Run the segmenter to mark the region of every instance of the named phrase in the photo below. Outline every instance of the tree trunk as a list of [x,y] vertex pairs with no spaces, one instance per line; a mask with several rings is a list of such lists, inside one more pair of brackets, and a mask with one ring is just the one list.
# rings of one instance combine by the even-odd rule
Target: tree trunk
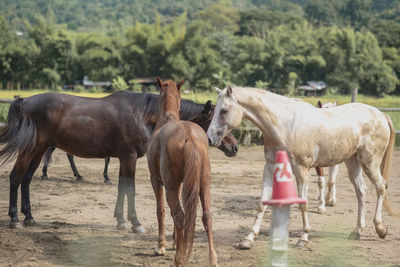
[[243,141],[243,145],[246,146],[250,146],[251,144],[251,132],[249,130],[245,130]]

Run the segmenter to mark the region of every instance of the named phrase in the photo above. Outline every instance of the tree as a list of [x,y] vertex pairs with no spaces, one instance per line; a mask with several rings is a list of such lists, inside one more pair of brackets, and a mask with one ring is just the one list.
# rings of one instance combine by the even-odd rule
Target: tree
[[372,6],[372,1],[370,0],[347,0],[347,1],[343,6],[341,10],[341,14],[346,21],[353,27],[357,30],[361,29],[361,27],[366,26],[368,26],[369,21],[371,17],[370,10]]
[[214,32],[218,32],[225,31],[235,33],[239,28],[237,24],[239,20],[239,14],[237,10],[230,5],[232,4],[228,1],[221,1],[217,3],[212,5],[197,13],[197,17],[201,20],[207,23],[207,26]]
[[372,33],[368,32],[365,33],[357,32],[350,28],[340,29],[334,27],[321,30],[319,42],[320,42],[321,52],[327,63],[326,70],[326,80],[329,85],[339,87],[342,93],[347,93],[351,92],[352,88],[359,88],[361,92],[378,96],[384,93],[388,93],[394,90],[398,80],[391,67],[383,60],[382,51],[379,46],[378,42]]
[[26,24],[28,35],[31,41],[30,46],[31,44],[35,52],[32,59],[33,64],[32,73],[34,83],[46,87],[50,86],[50,88],[54,89],[61,83],[72,83],[75,77],[74,73],[76,58],[75,49],[72,34],[68,32],[66,28],[61,25],[57,25],[52,23],[51,19],[46,20],[41,17],[37,17],[33,25]]
[[219,45],[203,35],[205,24],[198,21],[191,24],[188,28],[182,42],[175,43],[171,49],[171,53],[168,55],[165,66],[163,67],[164,73],[176,79],[183,77],[185,77],[193,90],[211,90],[213,85],[218,84],[218,79],[216,75],[224,71],[224,67],[220,64],[222,60],[217,50]]
[[10,30],[8,25],[5,20],[4,17],[0,16],[0,79],[1,87],[9,86],[13,89],[23,87],[27,87],[32,77],[31,75],[33,51],[32,46],[21,36],[16,35],[15,32]]
[[77,52],[79,56],[83,71],[82,75],[88,76],[92,81],[101,81],[110,80],[119,75],[121,71],[120,67],[121,63],[120,48],[120,42],[118,38],[114,37],[109,37],[99,33],[89,33],[87,34],[80,34],[77,38]]
[[336,24],[340,24],[339,19],[339,13],[341,6],[341,2],[334,0],[311,0],[305,5],[304,9],[307,20],[311,23],[317,26],[332,26]]

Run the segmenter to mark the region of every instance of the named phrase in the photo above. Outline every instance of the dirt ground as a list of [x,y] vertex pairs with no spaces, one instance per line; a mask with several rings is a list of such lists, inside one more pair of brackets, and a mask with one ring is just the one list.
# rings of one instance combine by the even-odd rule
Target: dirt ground
[[[77,167],[84,178],[84,182],[75,182],[64,151],[56,150],[48,171],[49,180],[44,181],[40,180],[41,170],[36,172],[31,185],[31,195],[32,213],[39,225],[17,229],[9,229],[8,205],[9,185],[8,175],[12,167],[12,163],[4,165],[0,170],[0,266],[170,266],[175,252],[171,249],[172,219],[166,206],[166,220],[168,248],[165,256],[154,256],[153,252],[157,239],[157,228],[155,200],[149,179],[146,160],[142,158],[138,161],[136,182],[137,186],[136,205],[139,219],[149,232],[142,234],[135,234],[129,231],[117,231],[113,214],[117,190],[118,159],[111,159],[109,171],[113,185],[104,184],[102,176],[104,160],[98,159],[86,159],[76,158]],[[400,266],[400,219],[390,216],[384,211],[384,220],[390,230],[385,240],[381,240],[375,232],[372,220],[376,203],[376,195],[373,186],[367,180],[366,230],[359,241],[349,240],[348,235],[356,224],[357,204],[354,190],[347,177],[345,167],[341,164],[337,181],[337,194],[338,204],[334,207],[327,207],[327,213],[321,215],[316,213],[318,205],[317,197],[318,189],[315,170],[311,170],[309,192],[309,214],[312,231],[310,238],[312,242],[309,247],[299,249],[295,246],[302,229],[301,216],[297,206],[292,206],[291,215],[289,249],[289,262],[291,266]],[[237,158],[227,158],[219,151],[213,148],[209,150],[212,169],[212,191],[213,233],[220,266],[265,266],[267,261],[270,219],[269,213],[265,214],[259,237],[251,250],[239,250],[238,243],[248,232],[253,223],[261,191],[262,174],[264,163],[262,146],[255,147],[241,147]],[[199,208],[194,246],[189,266],[208,266],[208,246],[206,237],[201,221],[201,210]],[[389,186],[389,196],[396,207],[400,209],[400,150],[396,149]],[[25,218],[20,214],[20,219]]]

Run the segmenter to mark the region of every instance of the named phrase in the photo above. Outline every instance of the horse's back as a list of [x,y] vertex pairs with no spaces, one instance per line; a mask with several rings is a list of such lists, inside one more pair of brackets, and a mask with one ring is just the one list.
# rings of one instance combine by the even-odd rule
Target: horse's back
[[134,148],[139,151],[140,156],[143,156],[145,149],[146,134],[144,124],[140,117],[135,117],[129,104],[126,99],[126,94],[115,94],[101,98],[92,98],[82,97],[58,93],[44,93],[24,99],[24,110],[34,121],[41,138],[46,140],[51,146],[55,146],[60,148],[71,154],[83,157],[102,157],[111,156],[116,157],[123,151],[130,154]]
[[198,125],[189,121],[179,121],[175,122],[171,122],[166,124],[160,131],[160,135],[164,143],[173,148],[173,146],[167,144],[171,143],[180,144],[177,148],[182,148],[185,143],[189,142],[194,143],[194,147],[201,147],[208,145],[208,141],[207,136],[203,129]]
[[[327,109],[319,109],[315,108],[314,113],[309,115],[309,117],[304,124],[299,123],[295,132],[297,143],[296,148],[299,155],[312,155],[313,161],[312,166],[329,166],[337,164],[357,153],[360,151],[367,151],[374,150],[384,152],[390,137],[390,128],[386,116],[380,111],[372,106],[360,103],[351,103]],[[302,147],[297,144],[304,144]]]
[[174,121],[166,124],[158,131],[154,135],[148,149],[149,166],[154,174],[156,174],[162,180],[171,179],[171,177],[183,177],[184,165],[187,160],[187,155],[193,152],[199,161],[195,168],[208,170],[206,169],[209,168],[208,153],[208,139],[203,129],[196,124],[188,121]]

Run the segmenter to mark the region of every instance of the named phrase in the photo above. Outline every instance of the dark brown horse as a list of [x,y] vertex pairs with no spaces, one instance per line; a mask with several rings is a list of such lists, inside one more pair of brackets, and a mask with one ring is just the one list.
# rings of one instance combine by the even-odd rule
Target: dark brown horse
[[[16,227],[20,226],[17,214],[17,207],[18,189],[21,184],[21,210],[25,217],[24,224],[28,226],[35,223],[31,213],[29,190],[30,182],[35,171],[39,165],[43,155],[49,147],[58,147],[70,154],[88,158],[94,158],[117,157],[120,162],[118,193],[114,216],[117,218],[119,230],[127,227],[123,215],[125,194],[128,199],[128,218],[133,224],[132,231],[144,232],[145,230],[138,221],[135,206],[135,172],[137,158],[141,157],[146,153],[148,139],[155,125],[159,108],[157,96],[150,94],[138,94],[126,92],[118,92],[103,98],[87,98],[55,93],[47,93],[33,96],[28,98],[15,100],[10,106],[7,126],[0,135],[0,144],[6,144],[0,152],[0,157],[7,159],[18,154],[16,162],[10,175],[10,195],[9,214],[11,218],[10,227]],[[192,113],[192,119],[202,115],[204,104],[201,108],[196,106],[196,111]],[[237,143],[231,145],[233,151],[237,152]],[[225,153],[229,149],[227,145]]]
[[[206,132],[210,123],[214,112],[215,106],[211,104],[211,101],[208,101],[204,104],[199,104],[189,100],[182,99],[181,104],[180,117],[184,120],[188,120],[199,124]],[[224,152],[226,156],[231,157],[237,155],[238,150],[238,146],[237,141],[230,133],[222,142],[222,144],[218,148]],[[48,179],[47,171],[49,164],[51,160],[51,156],[55,149],[54,147],[48,149],[43,158],[42,179]],[[72,170],[74,175],[80,182],[83,178],[80,174],[76,166],[74,161],[73,156],[67,153],[67,156]],[[103,173],[104,183],[111,183],[108,173],[108,166],[110,161],[110,157],[105,157],[105,165]],[[158,102],[158,95],[154,95],[154,97],[151,97],[149,102]],[[152,112],[158,112],[158,109],[148,109]],[[152,119],[156,116],[151,115]],[[155,121],[151,123],[155,125]],[[148,116],[151,114],[145,114]]]
[[[212,233],[212,220],[210,210],[211,197],[210,193],[211,173],[208,155],[208,139],[201,127],[194,123],[180,120],[179,114],[180,106],[180,89],[183,84],[183,80],[177,84],[170,80],[163,82],[157,76],[157,81],[160,88],[160,103],[161,111],[152,137],[149,144],[147,156],[151,179],[157,202],[157,214],[159,229],[158,245],[155,251],[159,256],[165,254],[164,209],[164,199],[163,186],[165,189],[166,199],[171,211],[174,223],[174,238],[176,242],[175,266],[183,266],[189,258],[193,245],[198,199],[200,195],[203,212],[203,223],[207,234],[209,245],[209,257],[211,266],[217,266],[217,256],[214,249]],[[180,203],[181,189],[183,209]]]

